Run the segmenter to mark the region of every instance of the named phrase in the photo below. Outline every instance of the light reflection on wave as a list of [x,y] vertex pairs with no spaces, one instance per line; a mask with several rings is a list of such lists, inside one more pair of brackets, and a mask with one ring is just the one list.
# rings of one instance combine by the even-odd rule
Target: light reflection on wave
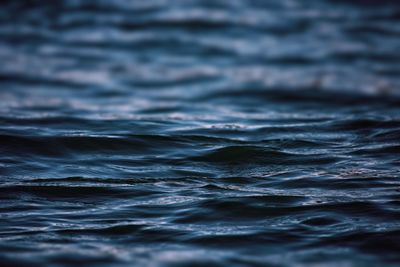
[[374,265],[397,266],[399,261],[399,168],[400,136],[398,60],[397,54],[399,5],[393,1],[336,1],[173,1],[78,1],[43,3],[36,1],[6,1],[0,12],[0,178],[0,260],[3,266],[100,266],[191,266],[195,264],[219,266],[311,265],[338,266]]

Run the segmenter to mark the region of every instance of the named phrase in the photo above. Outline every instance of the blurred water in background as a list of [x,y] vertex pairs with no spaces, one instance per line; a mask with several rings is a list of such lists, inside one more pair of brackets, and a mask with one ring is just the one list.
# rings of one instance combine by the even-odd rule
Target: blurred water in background
[[1,1],[0,23],[0,266],[367,266],[397,266],[400,262],[400,75],[400,1],[365,1],[303,0],[255,1],[247,0],[187,0],[31,1]]

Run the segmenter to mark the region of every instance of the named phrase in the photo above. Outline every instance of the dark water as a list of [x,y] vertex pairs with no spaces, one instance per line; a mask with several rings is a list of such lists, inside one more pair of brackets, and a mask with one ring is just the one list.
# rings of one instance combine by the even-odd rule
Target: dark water
[[1,1],[0,17],[0,266],[391,266],[400,265],[400,6],[398,1],[330,1],[326,0],[228,1],[135,1]]

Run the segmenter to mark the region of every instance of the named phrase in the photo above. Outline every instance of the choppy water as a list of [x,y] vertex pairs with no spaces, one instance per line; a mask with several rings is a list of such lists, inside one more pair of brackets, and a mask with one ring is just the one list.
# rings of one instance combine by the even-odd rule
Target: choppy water
[[228,1],[137,1],[1,1],[0,17],[0,266],[371,266],[397,266],[400,262],[400,55],[400,6],[397,1],[330,1],[326,0]]

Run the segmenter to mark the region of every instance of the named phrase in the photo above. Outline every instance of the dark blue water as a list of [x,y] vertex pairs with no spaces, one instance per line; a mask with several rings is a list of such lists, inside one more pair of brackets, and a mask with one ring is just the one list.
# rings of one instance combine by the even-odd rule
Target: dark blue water
[[398,1],[359,1],[298,0],[252,1],[248,0],[216,1],[117,0],[109,1],[1,1],[0,25],[0,266],[347,266],[400,266],[400,6]]

